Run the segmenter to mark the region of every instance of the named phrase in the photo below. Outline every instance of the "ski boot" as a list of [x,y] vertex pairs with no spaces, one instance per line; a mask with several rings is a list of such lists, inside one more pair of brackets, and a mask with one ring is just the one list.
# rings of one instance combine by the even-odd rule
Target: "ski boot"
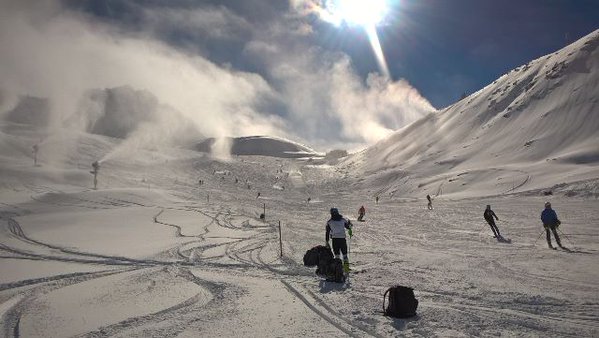
[[349,261],[345,260],[343,263],[343,269],[344,273],[347,273],[351,271],[349,265]]

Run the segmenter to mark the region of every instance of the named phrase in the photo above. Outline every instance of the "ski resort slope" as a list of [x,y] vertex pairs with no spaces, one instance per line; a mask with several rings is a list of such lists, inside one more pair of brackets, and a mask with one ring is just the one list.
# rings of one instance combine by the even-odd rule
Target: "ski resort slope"
[[[306,160],[260,156],[238,156],[223,162],[201,153],[173,148],[145,149],[126,147],[127,142],[102,136],[58,130],[53,132],[33,126],[3,122],[0,129],[0,298],[1,335],[5,337],[213,337],[217,336],[276,337],[476,337],[480,336],[599,337],[599,205],[598,200],[554,194],[548,197],[562,221],[562,242],[570,251],[548,249],[539,217],[545,198],[518,194],[483,198],[433,199],[434,210],[426,210],[425,199],[382,198],[375,205],[368,189],[352,189],[353,178],[341,168]],[[353,220],[361,204],[366,206],[366,222],[354,222],[354,236],[349,242],[352,271],[346,284],[329,283],[301,264],[304,251],[324,242],[324,224],[333,205]],[[417,317],[403,320],[382,316],[383,292],[395,284],[413,287],[420,303]],[[486,204],[491,204],[499,217],[498,227],[510,243],[496,241],[481,216]],[[101,159],[97,190],[92,189],[91,162]],[[33,165],[31,146],[41,140],[37,166]],[[258,218],[265,209],[265,222]],[[283,240],[279,243],[279,221]]]
[[348,175],[355,177],[367,177],[359,186],[371,186],[379,193],[403,197],[409,196],[442,195],[450,197],[485,196],[550,188],[557,185],[586,182],[594,187],[595,194],[599,191],[596,179],[599,174],[599,29],[565,48],[516,68],[482,89],[447,108],[427,116],[346,161]]

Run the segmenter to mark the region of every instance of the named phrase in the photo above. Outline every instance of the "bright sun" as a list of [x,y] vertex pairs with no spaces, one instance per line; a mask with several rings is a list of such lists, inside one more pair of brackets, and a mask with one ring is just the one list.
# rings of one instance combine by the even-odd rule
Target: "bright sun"
[[350,25],[357,25],[363,27],[367,33],[381,72],[385,77],[390,78],[390,74],[377,33],[376,27],[384,18],[388,10],[387,0],[325,0],[321,3],[323,7],[317,6],[316,10],[322,19],[339,26],[343,23]]
[[387,11],[387,0],[329,0],[324,2],[325,19],[333,23],[338,25],[344,22],[348,24],[358,25],[366,27],[376,26],[384,17]]

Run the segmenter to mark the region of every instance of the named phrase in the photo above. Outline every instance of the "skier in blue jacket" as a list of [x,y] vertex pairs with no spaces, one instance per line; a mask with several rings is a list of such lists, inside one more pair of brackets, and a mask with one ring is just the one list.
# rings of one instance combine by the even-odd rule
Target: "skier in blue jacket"
[[349,272],[349,265],[348,250],[345,232],[346,228],[351,239],[352,235],[352,226],[351,222],[340,214],[337,208],[331,208],[330,211],[331,216],[326,225],[326,233],[325,238],[326,246],[330,248],[329,241],[330,236],[332,239],[333,252],[336,258],[340,257],[340,251],[343,256],[343,266],[344,272]]
[[546,201],[545,208],[541,214],[541,219],[546,232],[547,243],[550,248],[553,248],[551,241],[550,230],[551,230],[559,247],[562,248],[561,242],[557,232],[557,228],[561,223],[557,216],[556,212],[551,208],[551,203]]

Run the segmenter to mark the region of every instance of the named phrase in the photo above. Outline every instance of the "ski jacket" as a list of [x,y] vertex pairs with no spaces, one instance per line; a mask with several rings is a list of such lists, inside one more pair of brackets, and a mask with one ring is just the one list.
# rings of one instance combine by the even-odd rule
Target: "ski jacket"
[[558,225],[559,221],[556,213],[553,209],[547,208],[542,211],[541,215],[541,219],[542,221],[545,226],[554,226]]
[[490,221],[494,220],[493,219],[494,216],[497,221],[498,219],[498,218],[494,212],[490,209],[486,209],[484,213],[484,216],[485,220]]
[[365,212],[365,208],[363,207],[362,206],[359,210],[359,214],[364,214]]
[[340,219],[336,220],[331,219],[327,222],[326,226],[326,230],[325,241],[328,242],[329,236],[332,238],[346,238],[345,229],[351,229],[351,222],[345,218],[341,217]]

